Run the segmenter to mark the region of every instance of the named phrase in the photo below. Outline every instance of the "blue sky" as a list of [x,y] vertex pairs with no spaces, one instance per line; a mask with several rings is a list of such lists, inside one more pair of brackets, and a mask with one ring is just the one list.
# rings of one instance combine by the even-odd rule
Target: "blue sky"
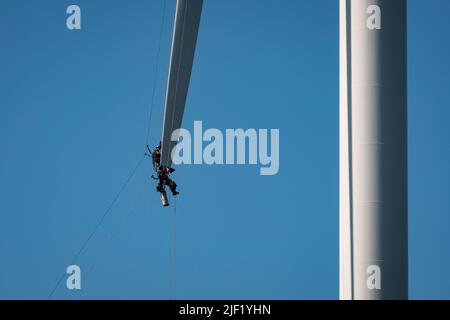
[[[202,120],[205,128],[280,128],[280,170],[278,176],[260,176],[258,166],[178,166],[175,177],[181,192],[177,202],[177,297],[183,299],[338,299],[338,153],[339,77],[338,0],[308,1],[253,0],[205,1],[197,50],[183,126],[191,130],[194,120]],[[0,298],[46,298],[143,153],[162,10],[162,1],[47,0],[37,1],[0,1],[0,215]],[[450,10],[448,0],[409,0],[409,226],[410,298],[450,298],[450,221],[448,195],[450,187],[450,131],[449,120],[450,44],[447,40],[450,24],[441,14]],[[150,162],[145,162],[76,263],[82,268],[82,291],[68,291],[62,283],[53,298],[72,299],[112,298],[163,299],[169,298],[170,244],[170,209],[162,209],[150,175]],[[151,133],[152,145],[159,141],[175,0],[168,0]],[[82,11],[82,31],[68,31],[65,25],[67,5],[78,4]]]

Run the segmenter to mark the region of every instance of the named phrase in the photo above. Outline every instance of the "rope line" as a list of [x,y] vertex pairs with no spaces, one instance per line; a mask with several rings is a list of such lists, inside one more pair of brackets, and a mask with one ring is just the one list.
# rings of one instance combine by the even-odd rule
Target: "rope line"
[[152,117],[155,97],[156,90],[156,86],[159,70],[159,64],[163,34],[165,21],[166,11],[166,0],[163,0],[163,10],[161,22],[159,38],[159,42],[157,52],[155,66],[155,71],[153,81],[152,94],[150,108],[147,130],[146,145],[150,144],[149,143],[149,140],[151,128]]
[[[71,264],[75,264],[77,260],[81,254],[87,246],[89,242],[97,231],[112,208],[117,201],[124,190],[129,183],[132,178],[133,177],[145,158],[145,156],[139,160],[138,165],[136,165],[131,173],[125,181],[119,191],[114,198],[96,225],[93,230],[85,241],[80,248],[77,253],[72,260]],[[48,296],[47,299],[51,299],[53,295],[66,275],[65,271],[59,279],[53,289]]]
[[176,297],[176,197],[173,197],[174,204],[173,211],[171,217],[171,236],[170,257],[171,261],[170,262],[170,283],[169,281],[170,287],[170,299],[175,301]]
[[[146,157],[144,155],[139,161],[121,187],[89,235],[71,261],[71,264],[75,264],[112,209],[134,176]],[[167,1],[163,0],[163,4],[158,46],[156,55],[155,68],[153,79],[151,101],[147,126],[146,145],[148,146],[150,137],[154,105],[155,103],[156,89],[159,71],[159,63],[161,52],[162,42],[166,17],[166,11]],[[171,234],[170,257],[170,297],[175,300],[176,278],[176,199],[174,196],[174,209],[171,218]],[[136,209],[137,197],[129,206],[127,210],[116,223],[110,237],[98,251],[96,256],[97,260],[101,252],[104,253],[111,245],[118,233],[120,228],[124,226],[132,212]],[[65,277],[67,273],[63,272],[50,293],[47,298],[49,300],[51,299]],[[94,271],[95,261],[93,262],[90,271]],[[183,27],[183,32],[182,37],[184,37],[184,30],[185,18],[184,16]],[[177,75],[177,83],[180,71],[178,66]],[[173,127],[174,113],[172,115],[171,123]],[[178,91],[178,84],[175,91]],[[141,195],[139,199],[143,196]]]
[[121,229],[124,228],[129,221],[138,204],[142,198],[144,192],[142,191],[131,201],[126,211],[121,215],[119,219],[115,224],[111,233],[109,239],[105,240],[98,250],[94,257],[95,261],[91,265],[90,270],[89,268],[88,273],[92,273],[95,269],[96,263],[100,258],[101,255],[104,255],[111,246],[113,242],[116,238]]

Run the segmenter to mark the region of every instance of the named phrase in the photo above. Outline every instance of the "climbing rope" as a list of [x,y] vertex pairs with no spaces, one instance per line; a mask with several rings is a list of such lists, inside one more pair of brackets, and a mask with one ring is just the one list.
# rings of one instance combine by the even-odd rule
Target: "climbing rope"
[[[145,157],[144,155],[139,161],[131,173],[125,181],[112,201],[109,205],[92,231],[82,245],[72,260],[71,265],[76,264],[77,261],[82,252],[84,251],[87,246],[89,242],[97,231],[111,210],[114,205],[117,201],[131,180],[142,163]],[[52,290],[46,299],[51,299],[53,295],[66,275],[65,271],[61,276]]]
[[173,204],[174,202],[173,211],[171,217],[171,228],[170,232],[171,236],[170,255],[170,278],[169,282],[170,290],[170,298],[171,300],[175,300],[176,296],[176,197],[173,197]]
[[132,215],[143,196],[145,189],[139,193],[130,203],[127,209],[122,214],[118,219],[114,226],[109,238],[100,246],[96,253],[94,257],[95,260],[91,263],[91,266],[88,271],[88,274],[92,274],[97,263],[101,256],[105,254],[111,246],[121,229],[123,229],[126,225],[130,219],[129,219]]
[[151,128],[152,117],[155,97],[156,90],[156,86],[159,70],[159,64],[163,34],[165,21],[166,11],[166,0],[163,0],[163,10],[160,29],[159,40],[156,58],[155,65],[155,69],[153,81],[152,94],[150,106],[150,109],[147,127],[146,145],[149,145],[149,140]]
[[[152,94],[150,106],[149,115],[147,126],[146,144],[148,147],[151,130],[153,111],[156,92],[156,86],[159,70],[159,63],[161,51],[166,12],[166,0],[163,0],[163,4],[160,31],[155,64],[155,69],[152,87]],[[133,177],[145,158],[145,156],[140,159],[140,160],[105,211],[96,225],[73,258],[71,264],[75,264],[88,245],[90,241],[98,230],[113,207]],[[175,299],[175,284],[176,262],[176,200],[174,200],[174,208],[172,217],[171,232],[171,250],[170,254],[171,258],[170,281],[170,292],[172,299]],[[109,240],[102,249],[98,252],[97,257],[110,246],[119,231],[119,227],[121,227],[125,224],[124,220],[128,218],[134,210],[137,202],[133,202],[122,217],[121,221],[117,223],[113,232]],[[59,279],[46,299],[51,299],[65,277],[66,273],[64,272]],[[94,263],[89,271],[92,271],[95,265]]]

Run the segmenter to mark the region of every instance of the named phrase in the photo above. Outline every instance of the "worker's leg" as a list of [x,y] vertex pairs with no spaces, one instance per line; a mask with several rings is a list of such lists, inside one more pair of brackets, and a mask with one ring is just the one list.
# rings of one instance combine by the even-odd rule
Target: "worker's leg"
[[176,195],[180,193],[176,191],[177,185],[174,181],[169,178],[167,178],[165,182],[166,184],[170,189],[173,195]]

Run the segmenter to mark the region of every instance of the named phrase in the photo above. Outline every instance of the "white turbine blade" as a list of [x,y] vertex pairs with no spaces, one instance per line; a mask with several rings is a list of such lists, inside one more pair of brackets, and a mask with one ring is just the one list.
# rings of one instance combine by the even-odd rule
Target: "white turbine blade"
[[177,2],[172,43],[166,98],[164,117],[161,156],[161,164],[165,166],[170,166],[172,162],[171,156],[171,152],[176,143],[171,141],[171,136],[173,131],[181,127],[185,104],[188,91],[197,38],[201,15],[203,0],[178,0]]

